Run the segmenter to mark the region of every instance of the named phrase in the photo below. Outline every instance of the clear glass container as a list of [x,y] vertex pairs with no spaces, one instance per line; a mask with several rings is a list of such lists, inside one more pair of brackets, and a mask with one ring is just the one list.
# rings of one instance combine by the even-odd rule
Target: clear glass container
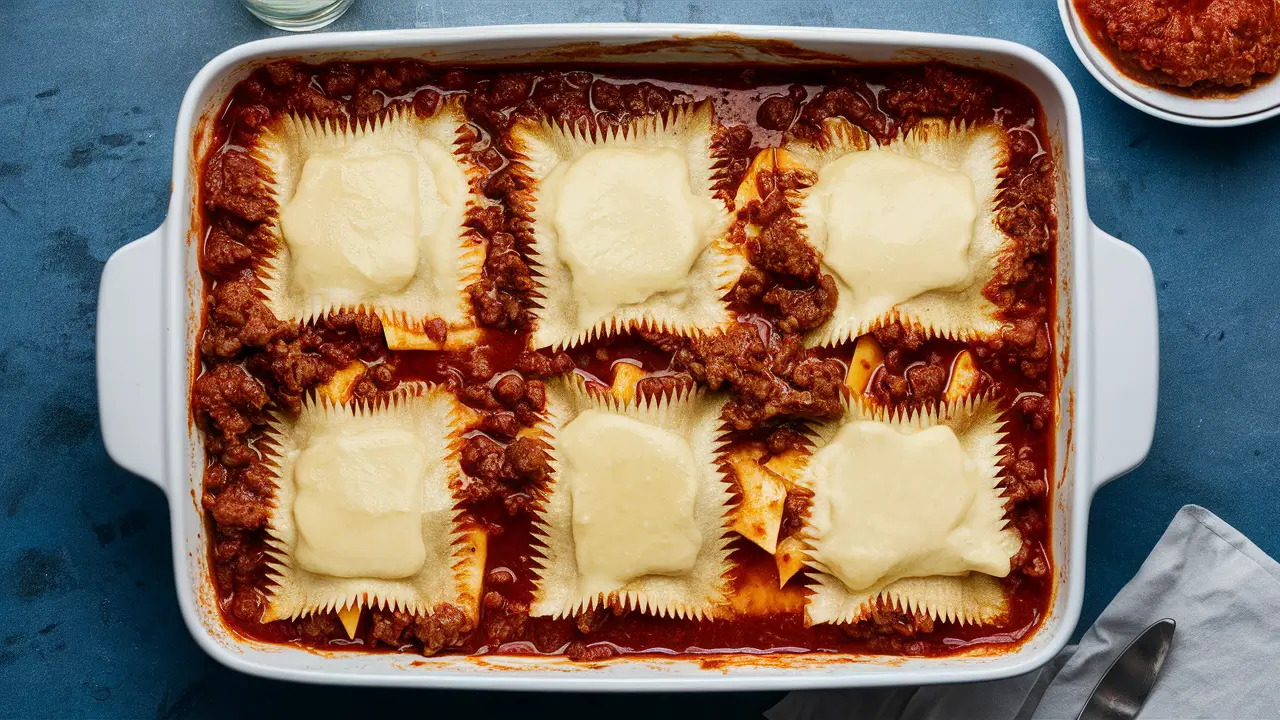
[[350,7],[354,0],[241,0],[242,4],[254,15],[270,26],[287,31],[300,32],[315,30],[325,27],[337,19]]

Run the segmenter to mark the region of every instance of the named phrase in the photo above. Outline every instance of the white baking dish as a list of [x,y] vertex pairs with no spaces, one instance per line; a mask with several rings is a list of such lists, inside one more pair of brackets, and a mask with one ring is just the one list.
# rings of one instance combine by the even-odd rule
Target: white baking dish
[[[752,690],[911,684],[994,679],[1026,672],[1044,663],[1067,642],[1081,608],[1088,507],[1099,486],[1138,465],[1148,452],[1154,429],[1158,364],[1156,303],[1151,269],[1141,253],[1094,227],[1087,216],[1080,115],[1075,94],[1060,71],[1040,54],[1018,44],[979,38],[883,31],[735,26],[655,25],[562,25],[347,33],[278,38],[241,45],[215,58],[197,76],[187,91],[177,123],[172,196],[167,219],[156,231],[114,253],[103,271],[97,326],[98,387],[104,440],[110,455],[124,467],[157,483],[169,496],[178,595],[185,620],[198,642],[220,662],[249,673],[290,680],[346,684],[531,690]],[[1059,173],[1059,299],[1057,328],[1061,381],[1052,536],[1058,583],[1051,609],[1039,633],[1012,652],[929,659],[827,655],[739,656],[705,665],[694,658],[621,659],[594,665],[574,664],[562,658],[421,658],[411,655],[318,652],[245,640],[229,632],[218,615],[207,564],[205,529],[199,503],[203,451],[188,407],[202,292],[197,263],[198,237],[192,226],[198,158],[208,140],[209,121],[233,85],[262,62],[285,57],[316,61],[336,58],[422,57],[439,62],[563,61],[824,62],[814,52],[865,62],[942,60],[1001,72],[1025,83],[1043,103]]]

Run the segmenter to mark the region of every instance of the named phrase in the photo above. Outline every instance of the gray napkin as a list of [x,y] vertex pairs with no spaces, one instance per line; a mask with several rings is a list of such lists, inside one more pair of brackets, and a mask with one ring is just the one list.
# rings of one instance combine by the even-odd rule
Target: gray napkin
[[770,720],[989,718],[994,720],[1075,718],[1102,674],[1126,645],[1151,623],[1166,616],[1176,620],[1177,628],[1169,657],[1140,717],[1150,718],[1280,718],[1280,565],[1228,524],[1204,508],[1189,505],[1182,508],[1134,578],[1120,592],[1076,646],[1070,647],[1040,671],[1002,681],[974,684],[877,690],[793,692],[764,714]]

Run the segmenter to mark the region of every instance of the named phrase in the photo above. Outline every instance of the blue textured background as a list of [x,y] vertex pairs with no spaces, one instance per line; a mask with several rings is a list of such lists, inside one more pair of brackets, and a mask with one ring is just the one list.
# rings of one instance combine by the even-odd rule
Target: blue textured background
[[[576,714],[596,707],[610,714],[754,716],[777,695],[598,697],[587,702],[562,696],[389,692],[296,686],[248,678],[219,667],[196,647],[181,622],[174,595],[166,505],[159,490],[113,466],[104,453],[97,424],[92,341],[96,290],[102,264],[115,249],[155,228],[163,219],[169,191],[172,136],[181,94],[198,68],[233,44],[273,34],[230,0],[0,0],[0,409],[0,716],[206,716],[234,711],[244,699],[277,713],[307,706],[333,712],[421,714],[460,708]],[[1211,131],[1182,128],[1139,114],[1108,94],[1087,75],[1068,46],[1052,0],[600,0],[580,3],[562,0],[360,0],[334,30],[535,22],[604,21],[735,22],[926,30],[1000,37],[1028,44],[1057,62],[1074,83],[1083,107],[1090,211],[1098,225],[1142,249],[1154,266],[1160,301],[1162,381],[1159,422],[1153,453],[1142,469],[1100,491],[1092,511],[1084,624],[1088,624],[1140,564],[1180,505],[1194,501],[1218,513],[1272,554],[1280,554],[1275,474],[1278,324],[1276,311],[1280,124],[1272,122],[1237,130]]]

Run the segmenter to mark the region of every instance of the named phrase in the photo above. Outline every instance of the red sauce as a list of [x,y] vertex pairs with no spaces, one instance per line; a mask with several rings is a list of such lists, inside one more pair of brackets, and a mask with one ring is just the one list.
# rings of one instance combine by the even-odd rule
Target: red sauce
[[[1051,341],[1056,279],[1054,171],[1041,110],[1030,90],[1002,76],[937,64],[811,69],[728,67],[470,68],[442,68],[407,62],[308,66],[286,63],[259,70],[237,86],[214,129],[216,140],[203,170],[207,313],[201,345],[202,371],[193,391],[195,414],[205,435],[208,458],[203,499],[211,535],[210,561],[225,622],[245,637],[317,647],[464,653],[562,653],[584,661],[622,653],[829,652],[943,656],[973,647],[1012,648],[1036,631],[1054,592],[1049,539],[1056,369]],[[260,622],[265,590],[262,519],[268,499],[256,481],[254,448],[269,409],[295,407],[299,397],[357,357],[372,367],[356,393],[370,397],[411,379],[447,385],[487,417],[513,410],[521,426],[536,418],[536,409],[522,398],[505,405],[495,399],[495,384],[513,374],[530,386],[549,373],[575,372],[605,387],[619,362],[634,363],[651,375],[699,383],[692,365],[705,350],[634,332],[586,344],[560,357],[527,355],[528,297],[514,280],[523,264],[495,263],[497,252],[523,253],[524,238],[505,236],[507,215],[472,218],[490,246],[485,283],[474,295],[478,314],[487,327],[476,349],[460,352],[396,352],[387,350],[375,317],[343,316],[296,328],[277,321],[253,293],[254,267],[271,248],[253,233],[275,209],[261,207],[252,174],[238,154],[268,125],[287,111],[343,118],[377,113],[393,102],[429,110],[441,94],[463,94],[476,136],[471,153],[489,172],[485,192],[501,202],[507,157],[501,137],[515,117],[548,114],[558,119],[622,122],[691,99],[713,100],[731,181],[723,190],[727,198],[756,151],[779,144],[787,133],[812,133],[825,117],[842,115],[884,140],[928,116],[999,125],[1010,132],[1011,152],[999,222],[1016,246],[988,293],[1010,325],[999,336],[968,343],[924,338],[896,326],[875,331],[890,359],[871,382],[887,403],[913,405],[937,401],[940,389],[912,371],[928,365],[948,367],[963,349],[974,354],[985,389],[1009,405],[1009,441],[1025,473],[1008,472],[1011,518],[1026,540],[1009,579],[1010,614],[995,625],[976,627],[889,617],[860,625],[855,633],[831,626],[804,627],[799,577],[778,592],[774,558],[742,539],[734,541],[734,598],[754,598],[773,608],[699,622],[607,613],[590,627],[526,616],[532,590],[530,516],[511,477],[492,482],[492,492],[465,500],[470,521],[489,530],[485,598],[478,627],[449,635],[442,647],[402,629],[387,634],[387,613],[365,611],[353,642],[329,613],[296,621]],[[797,338],[780,327],[781,311],[756,298],[738,303],[739,317],[765,343],[769,357],[783,352]],[[817,406],[763,421],[740,438],[760,443],[801,420]],[[799,352],[802,359],[842,370],[851,359],[852,343],[828,350]],[[817,280],[766,273],[764,284],[804,290]],[[502,433],[475,433],[486,442],[509,447]]]
[[1280,67],[1280,20],[1274,0],[1074,0],[1078,14],[1090,39],[1123,74],[1139,82],[1193,97],[1230,97],[1271,79]]

